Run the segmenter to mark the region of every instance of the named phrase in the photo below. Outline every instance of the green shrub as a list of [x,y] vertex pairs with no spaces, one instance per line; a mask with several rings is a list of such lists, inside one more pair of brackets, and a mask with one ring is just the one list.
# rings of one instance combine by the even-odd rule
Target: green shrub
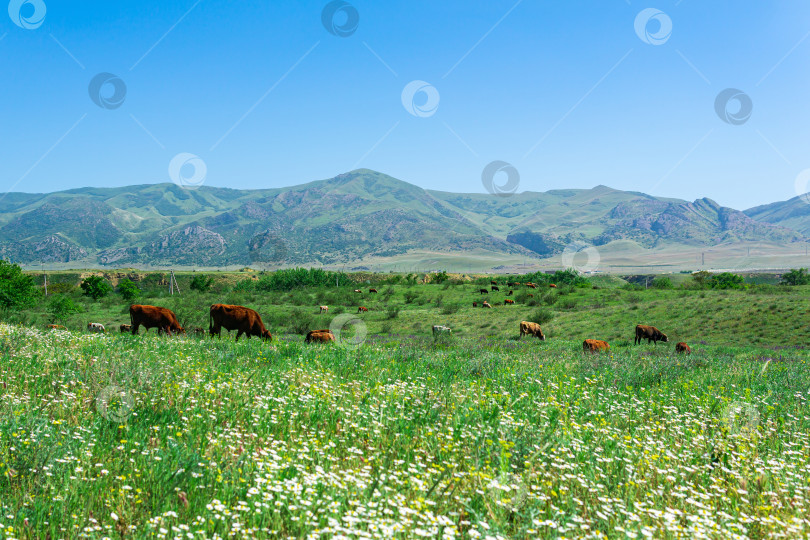
[[743,277],[739,275],[728,272],[724,272],[722,273],[713,275],[709,278],[708,283],[711,288],[720,289],[739,289],[745,287]]
[[546,308],[539,308],[532,313],[528,318],[529,321],[534,322],[541,325],[546,323],[550,321],[555,317],[552,311]]
[[336,287],[350,285],[351,282],[346,274],[339,272],[326,271],[322,269],[311,268],[307,270],[303,268],[279,270],[265,275],[258,280],[257,287],[261,291],[280,290],[288,290],[305,287]]
[[295,310],[291,317],[288,320],[288,330],[292,333],[306,335],[309,331],[321,328],[320,323],[316,323],[315,316],[310,312],[299,310]]
[[704,288],[709,287],[709,280],[713,274],[707,271],[699,271],[692,274],[692,283],[695,288]]
[[810,277],[806,268],[800,268],[798,269],[792,269],[783,275],[779,284],[793,286],[810,284]]
[[81,288],[83,291],[83,295],[93,298],[95,301],[108,295],[114,289],[102,276],[89,276],[82,281]]
[[200,292],[204,292],[208,291],[211,287],[214,281],[212,277],[208,277],[204,275],[195,275],[192,279],[190,283],[190,289]]
[[556,303],[559,299],[558,295],[552,291],[546,293],[541,297],[541,301],[546,305],[550,306]]
[[577,301],[575,299],[571,298],[569,299],[565,299],[560,302],[559,303],[559,308],[562,309],[567,310],[571,310],[575,309],[577,305]]
[[447,315],[457,313],[461,307],[457,304],[448,304],[443,307],[441,313]]
[[118,288],[119,292],[123,298],[127,301],[131,301],[142,293],[138,286],[129,279],[123,279],[119,284]]
[[16,308],[27,307],[33,305],[38,294],[38,292],[32,276],[24,274],[19,266],[0,259],[0,307],[9,308]]
[[663,277],[658,277],[653,280],[651,285],[655,289],[672,289],[673,285],[669,277],[661,276]]
[[48,304],[49,320],[53,323],[63,323],[73,314],[82,312],[83,310],[81,306],[75,304],[73,300],[67,296],[60,295],[52,297]]
[[59,282],[55,283],[48,283],[47,288],[48,294],[67,294],[72,293],[78,291],[78,287],[71,283],[63,282]]
[[256,281],[251,279],[245,279],[239,281],[234,285],[233,290],[235,292],[245,292],[252,291],[256,290]]

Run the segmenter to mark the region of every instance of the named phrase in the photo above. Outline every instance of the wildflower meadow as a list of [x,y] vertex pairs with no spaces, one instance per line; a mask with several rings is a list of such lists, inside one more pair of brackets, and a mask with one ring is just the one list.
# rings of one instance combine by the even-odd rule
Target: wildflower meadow
[[703,347],[690,356],[676,356],[670,347],[643,346],[602,355],[583,355],[579,342],[528,340],[490,341],[452,339],[439,343],[413,335],[370,337],[361,347],[304,344],[298,336],[283,336],[270,343],[253,340],[90,334],[1,324],[0,333],[0,537],[7,538],[735,538],[795,538],[810,537],[810,378],[807,353],[798,349],[767,360],[753,348]]

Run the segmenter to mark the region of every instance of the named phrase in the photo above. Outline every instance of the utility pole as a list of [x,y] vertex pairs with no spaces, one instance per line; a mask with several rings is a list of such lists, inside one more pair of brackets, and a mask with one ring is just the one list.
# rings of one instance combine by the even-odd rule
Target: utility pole
[[179,286],[178,286],[173,270],[170,270],[170,293],[172,296],[175,288],[176,288],[179,295],[180,293]]

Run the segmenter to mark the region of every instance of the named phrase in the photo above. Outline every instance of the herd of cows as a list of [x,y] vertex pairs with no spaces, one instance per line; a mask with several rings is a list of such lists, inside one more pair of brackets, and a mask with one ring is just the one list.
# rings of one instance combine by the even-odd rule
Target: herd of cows
[[[244,334],[249,338],[253,336],[272,341],[272,335],[265,327],[259,314],[253,309],[237,305],[215,304],[210,307],[208,335],[220,337],[222,327],[230,332],[237,330],[236,341]],[[175,314],[167,308],[155,306],[134,304],[130,306],[130,324],[120,324],[120,332],[138,334],[141,325],[147,331],[151,328],[157,328],[159,334],[183,334],[187,331],[181,327]],[[635,329],[634,345],[641,343],[643,339],[647,339],[647,343],[668,342],[668,337],[654,326],[638,324]],[[308,343],[320,343],[337,341],[331,329],[310,330],[304,341]],[[546,339],[541,327],[537,322],[521,321],[519,327],[521,338],[525,335],[534,336],[543,341]],[[583,351],[592,353],[609,352],[610,346],[605,340],[587,339],[583,343]],[[449,327],[434,325],[432,329],[434,337],[453,333]],[[676,353],[691,354],[691,348],[684,342],[678,342],[675,348]],[[87,326],[88,331],[104,333],[106,330],[102,324],[90,322]],[[207,332],[202,328],[193,328],[190,332],[195,335],[202,336]],[[319,306],[320,313],[328,313],[328,306]],[[357,313],[368,312],[367,308],[360,306]],[[51,329],[65,329],[58,325],[47,325]],[[537,288],[535,283],[525,283],[529,288]],[[497,284],[492,281],[492,290],[498,290]],[[514,304],[510,299],[506,299],[505,304]],[[492,307],[487,302],[483,302],[483,307]],[[522,284],[508,282],[509,286]],[[488,293],[487,289],[479,289],[483,293]],[[473,307],[477,307],[477,302],[473,302]],[[377,292],[375,288],[369,292]],[[556,288],[552,283],[549,287]]]

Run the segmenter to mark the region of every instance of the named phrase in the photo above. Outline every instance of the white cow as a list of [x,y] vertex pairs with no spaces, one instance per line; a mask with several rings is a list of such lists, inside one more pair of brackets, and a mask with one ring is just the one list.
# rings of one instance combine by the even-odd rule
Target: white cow
[[439,325],[435,325],[432,327],[433,335],[435,336],[443,334],[448,334],[448,335],[452,334],[452,330],[448,327]]
[[320,313],[324,313],[328,312],[328,306],[320,306]]
[[99,323],[94,323],[90,322],[92,323],[88,323],[87,328],[88,331],[94,333],[104,333],[107,331],[106,330],[103,324]]

